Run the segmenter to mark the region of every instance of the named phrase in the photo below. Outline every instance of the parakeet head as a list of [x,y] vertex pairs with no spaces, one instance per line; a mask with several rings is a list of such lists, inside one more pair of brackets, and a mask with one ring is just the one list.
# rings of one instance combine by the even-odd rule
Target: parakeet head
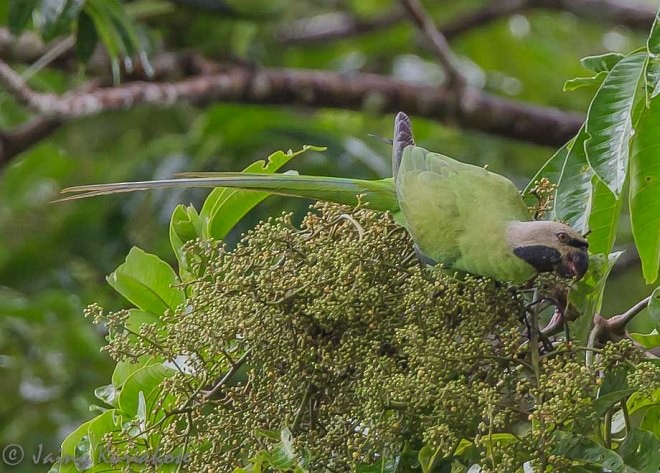
[[531,222],[511,222],[507,228],[507,239],[515,255],[522,259],[532,266],[539,272],[555,272],[562,277],[568,278],[573,277],[579,280],[583,277],[588,268],[589,261],[587,240],[579,232],[567,225],[558,222],[542,221],[533,221]]

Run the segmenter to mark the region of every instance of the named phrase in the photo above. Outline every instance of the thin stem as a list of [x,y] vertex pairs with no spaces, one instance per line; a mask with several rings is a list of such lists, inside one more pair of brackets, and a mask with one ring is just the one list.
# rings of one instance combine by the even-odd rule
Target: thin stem
[[418,29],[424,34],[429,41],[433,52],[445,70],[449,79],[450,85],[457,88],[460,92],[468,82],[460,70],[460,64],[450,47],[445,37],[436,27],[433,21],[422,5],[418,0],[401,0],[401,3],[409,16]]
[[247,359],[252,349],[248,349],[231,367],[227,372],[220,380],[210,391],[206,393],[205,397],[208,401],[208,399],[213,399],[220,391],[233,375],[240,369]]

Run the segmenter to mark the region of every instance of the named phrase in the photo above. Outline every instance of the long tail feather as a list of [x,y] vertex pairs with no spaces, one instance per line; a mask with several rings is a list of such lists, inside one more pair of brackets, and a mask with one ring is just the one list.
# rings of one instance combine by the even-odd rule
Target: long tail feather
[[194,177],[175,179],[76,186],[65,189],[61,192],[75,194],[56,200],[56,202],[80,199],[96,196],[161,188],[189,187],[208,188],[222,187],[237,188],[250,191],[263,191],[267,193],[318,200],[350,205],[356,205],[358,195],[363,195],[363,201],[366,206],[375,210],[398,211],[398,203],[392,179],[385,179],[376,181],[329,177],[279,174],[237,173],[193,173]]

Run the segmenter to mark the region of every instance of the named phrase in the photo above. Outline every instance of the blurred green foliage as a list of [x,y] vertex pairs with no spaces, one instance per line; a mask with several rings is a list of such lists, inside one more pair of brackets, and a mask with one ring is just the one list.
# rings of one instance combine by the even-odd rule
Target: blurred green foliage
[[[162,178],[183,170],[238,170],[278,149],[299,149],[304,143],[328,147],[325,153],[309,152],[287,166],[305,173],[372,178],[388,174],[389,148],[366,134],[390,135],[392,118],[371,113],[217,104],[201,110],[183,106],[163,110],[143,107],[70,122],[51,137],[21,154],[0,172],[0,374],[4,381],[0,387],[0,444],[21,443],[29,450],[40,444],[53,452],[67,433],[93,414],[88,411],[94,388],[107,382],[114,364],[99,351],[105,332],[81,317],[83,307],[95,301],[112,310],[123,306],[104,279],[123,259],[133,245],[175,261],[168,244],[168,222],[178,203],[193,203],[200,207],[206,191],[172,190],[54,205],[49,203],[63,186],[72,184]],[[343,72],[368,71],[416,81],[438,82],[443,73],[430,53],[421,48],[415,31],[404,23],[367,35],[319,45],[285,46],[273,40],[275,33],[295,20],[333,10],[332,3],[298,1],[254,2],[254,8],[234,8],[216,13],[159,0],[138,0],[125,5],[138,26],[109,50],[117,62],[122,51],[147,53],[162,47],[175,51],[192,50],[216,59],[231,58],[270,66],[320,68]],[[578,62],[581,57],[609,50],[627,52],[644,42],[644,35],[622,28],[587,22],[567,13],[531,10],[469,31],[452,41],[452,47],[464,59],[470,80],[492,93],[538,104],[585,111],[595,89],[561,92],[565,80],[589,74]],[[416,139],[423,146],[507,175],[523,186],[554,151],[415,119]],[[632,271],[615,277],[605,293],[604,314],[623,310],[649,292],[636,266]],[[63,92],[84,82],[86,71],[43,68],[30,78],[31,85],[43,91]],[[272,197],[255,209],[226,239],[231,244],[256,222],[285,208],[302,215],[306,204]],[[29,115],[6,94],[0,91],[0,128],[7,129],[25,121]],[[439,25],[485,1],[462,0],[428,7]],[[344,2],[350,10],[368,19],[392,7],[384,0],[356,0]],[[54,36],[72,26],[85,33],[84,15],[63,24],[53,22],[47,36]],[[0,2],[0,24],[8,25],[9,2]],[[43,466],[22,465],[21,471],[44,471]],[[632,235],[623,229],[618,244],[626,244]],[[643,331],[651,325],[641,320],[636,330]],[[32,16],[27,14],[24,26],[29,29]],[[87,9],[104,2],[88,2]],[[93,34],[84,41],[93,46]]]

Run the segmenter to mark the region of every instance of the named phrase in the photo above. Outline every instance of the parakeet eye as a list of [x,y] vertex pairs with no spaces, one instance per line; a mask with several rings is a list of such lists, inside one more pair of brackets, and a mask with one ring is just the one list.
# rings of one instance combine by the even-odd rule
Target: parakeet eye
[[559,232],[558,234],[557,232],[557,237],[560,242],[565,243],[569,240],[569,237],[567,233],[563,232]]

